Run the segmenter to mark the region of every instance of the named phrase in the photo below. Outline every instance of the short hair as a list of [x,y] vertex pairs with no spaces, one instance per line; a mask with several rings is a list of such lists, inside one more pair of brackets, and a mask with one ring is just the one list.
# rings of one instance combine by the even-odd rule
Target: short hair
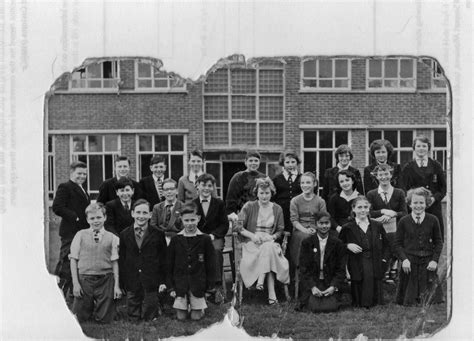
[[245,160],[248,160],[250,157],[254,157],[259,159],[260,161],[261,157],[261,154],[257,151],[247,151],[245,158]]
[[331,219],[331,217],[330,213],[329,213],[325,211],[319,211],[317,212],[316,212],[314,216],[315,220],[315,222],[318,222],[321,218],[325,217]]
[[289,151],[282,152],[279,157],[279,165],[283,167],[284,165],[285,158],[291,158],[295,159],[298,165],[301,163],[301,160],[297,153],[291,150],[287,150]]
[[272,195],[274,195],[276,191],[276,190],[275,186],[273,182],[269,177],[264,177],[266,178],[257,178],[256,181],[254,189],[254,194],[257,195],[258,191],[258,189],[270,189]]
[[131,207],[131,210],[134,211],[137,206],[142,205],[147,205],[149,210],[151,210],[150,203],[145,199],[139,199],[133,203]]
[[412,200],[413,195],[423,196],[425,198],[426,206],[427,207],[431,206],[432,200],[432,195],[431,191],[423,187],[417,187],[419,188],[414,188],[409,190],[407,193],[406,201],[408,205],[410,205]]
[[352,200],[351,207],[354,208],[359,201],[366,201],[369,205],[370,208],[371,204],[369,200],[363,195],[360,195],[358,196],[354,199]]
[[196,180],[196,184],[201,183],[199,182],[206,183],[209,181],[214,185],[216,184],[216,180],[214,176],[210,174],[206,173],[202,173]]
[[204,160],[203,152],[202,151],[198,149],[195,149],[189,153],[189,158],[190,160],[192,156],[196,156],[203,160]]
[[413,150],[415,149],[416,142],[419,141],[423,143],[429,144],[428,145],[428,151],[432,150],[431,149],[431,143],[429,138],[423,135],[419,135],[414,138],[412,146]]
[[312,172],[308,171],[304,173],[303,173],[300,178],[304,176],[309,177],[313,180],[313,182],[317,188],[319,186],[319,182],[317,178],[316,179],[316,175]]
[[117,156],[115,159],[115,164],[116,164],[121,161],[127,161],[130,167],[131,164],[129,158],[126,156]]
[[166,166],[166,161],[164,156],[160,155],[155,155],[151,158],[149,166],[150,165],[151,166],[155,164],[162,163],[164,163]]
[[197,205],[193,202],[192,201],[183,205],[182,209],[180,211],[181,216],[183,216],[185,214],[197,214],[198,209]]
[[373,141],[370,145],[370,155],[375,161],[375,151],[379,150],[383,148],[384,146],[387,151],[387,159],[390,159],[393,153],[394,149],[392,144],[388,140],[384,139],[378,139]]
[[375,177],[379,171],[389,171],[393,176],[393,170],[394,170],[390,165],[386,164],[379,164],[372,170],[371,175]]
[[163,180],[162,185],[164,189],[164,185],[167,183],[172,183],[176,189],[177,187],[177,183],[174,179],[170,178],[167,178]]
[[117,190],[127,187],[125,186],[130,186],[132,190],[133,188],[134,190],[134,185],[132,181],[126,177],[122,177],[115,183],[114,187],[116,191]]
[[336,185],[338,189],[342,190],[339,183],[339,175],[344,175],[347,177],[352,179],[353,181],[352,188],[353,190],[357,187],[358,183],[357,177],[356,177],[355,173],[350,170],[346,169],[348,170],[341,170],[337,173],[336,174],[335,178],[336,182]]
[[92,203],[87,206],[85,210],[86,216],[90,213],[94,212],[101,211],[105,218],[106,216],[106,209],[104,204],[100,202],[95,202],[97,203]]
[[346,144],[342,144],[338,146],[335,152],[335,158],[337,162],[339,161],[338,157],[340,154],[344,154],[348,153],[351,161],[353,158],[352,150],[350,146]]
[[72,172],[76,170],[76,168],[87,168],[87,164],[81,161],[75,161],[70,164],[70,171]]

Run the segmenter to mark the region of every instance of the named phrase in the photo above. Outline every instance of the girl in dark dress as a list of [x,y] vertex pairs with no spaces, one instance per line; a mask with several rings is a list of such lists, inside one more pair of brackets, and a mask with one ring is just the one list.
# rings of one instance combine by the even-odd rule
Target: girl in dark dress
[[389,256],[389,247],[385,232],[381,223],[368,219],[370,204],[364,196],[360,196],[352,201],[352,209],[356,219],[344,225],[339,237],[344,243],[347,249],[348,257],[347,267],[351,277],[351,293],[353,306],[358,307],[364,307],[368,308],[383,303],[382,281],[386,262]]

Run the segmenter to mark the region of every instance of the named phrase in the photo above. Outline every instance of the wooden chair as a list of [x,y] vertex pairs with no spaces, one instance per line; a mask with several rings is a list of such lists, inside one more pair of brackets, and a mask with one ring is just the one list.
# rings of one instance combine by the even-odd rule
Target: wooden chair
[[[238,306],[241,306],[242,301],[243,297],[243,281],[241,277],[240,270],[240,262],[242,258],[242,243],[243,239],[239,232],[242,228],[242,222],[238,221],[237,223],[232,224],[232,231],[234,251],[235,267],[236,276],[235,283],[238,299]],[[292,233],[285,231],[281,247],[284,255],[288,244],[288,238]],[[291,298],[289,292],[288,285],[284,284],[285,297],[288,302]]]
[[[233,234],[230,228],[229,231],[224,238],[224,248],[222,253],[224,259],[222,271],[222,282],[224,295],[227,299],[227,288],[226,284],[225,273],[230,271],[232,274],[232,283],[235,283],[236,277],[235,259],[234,255],[233,238]],[[228,261],[229,261],[228,265],[224,265],[225,263],[225,258],[226,254],[229,258]]]

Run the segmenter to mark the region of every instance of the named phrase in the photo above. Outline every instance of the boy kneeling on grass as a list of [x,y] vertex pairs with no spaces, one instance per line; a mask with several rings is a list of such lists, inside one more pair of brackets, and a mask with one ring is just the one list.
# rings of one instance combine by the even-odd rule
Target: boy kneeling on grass
[[80,322],[86,321],[94,315],[95,321],[103,323],[109,323],[113,320],[115,313],[114,299],[121,298],[121,291],[119,285],[118,254],[119,238],[112,233],[103,229],[106,217],[104,204],[94,203],[87,206],[85,212],[90,228],[78,231],[72,242],[69,255],[73,286],[74,301],[72,310]]
[[197,213],[197,206],[192,202],[183,206],[181,213],[181,219],[184,227],[182,231],[172,238],[168,248],[168,281],[170,289],[170,295],[175,298],[173,306],[176,310],[178,320],[185,320],[188,316],[189,309],[191,319],[196,320],[200,320],[204,314],[204,310],[207,306],[205,298],[205,293],[213,290],[214,286],[216,261],[214,248],[210,237],[197,229],[197,227],[200,217]]
[[139,199],[132,206],[131,214],[134,220],[134,224],[124,229],[120,234],[120,275],[123,286],[127,293],[127,312],[129,317],[134,320],[142,319],[147,320],[151,320],[157,317],[160,313],[160,304],[158,294],[166,289],[165,281],[166,279],[166,243],[164,233],[149,225],[149,221],[151,217],[150,206],[149,202],[143,199]]

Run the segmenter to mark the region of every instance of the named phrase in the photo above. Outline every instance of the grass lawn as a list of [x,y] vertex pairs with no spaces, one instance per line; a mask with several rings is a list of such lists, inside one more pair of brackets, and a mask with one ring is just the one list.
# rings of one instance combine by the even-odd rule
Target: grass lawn
[[[423,334],[432,334],[445,325],[447,321],[446,303],[431,306],[425,312],[424,324],[422,322],[422,307],[405,307],[390,303],[369,309],[360,308],[355,309],[350,306],[350,296],[346,292],[342,296],[343,305],[340,311],[335,313],[317,314],[295,311],[295,302],[282,302],[277,306],[266,306],[265,294],[258,292],[245,290],[242,306],[239,310],[242,326],[250,336],[276,336],[280,338],[307,339],[326,339],[331,338],[352,339],[362,334],[370,338],[394,339],[403,334],[407,337],[412,337]],[[175,319],[173,310],[169,306],[165,306],[163,313],[157,320],[150,322],[128,322],[125,316],[125,301],[118,308],[119,315],[118,320],[109,325],[102,325],[91,322],[82,324],[82,329],[87,336],[99,339],[153,339],[192,335],[202,329],[222,321],[231,304],[229,303],[219,306],[210,303],[204,318],[198,322],[190,321],[180,322]],[[395,294],[395,285],[384,285],[386,302],[391,302]]]

